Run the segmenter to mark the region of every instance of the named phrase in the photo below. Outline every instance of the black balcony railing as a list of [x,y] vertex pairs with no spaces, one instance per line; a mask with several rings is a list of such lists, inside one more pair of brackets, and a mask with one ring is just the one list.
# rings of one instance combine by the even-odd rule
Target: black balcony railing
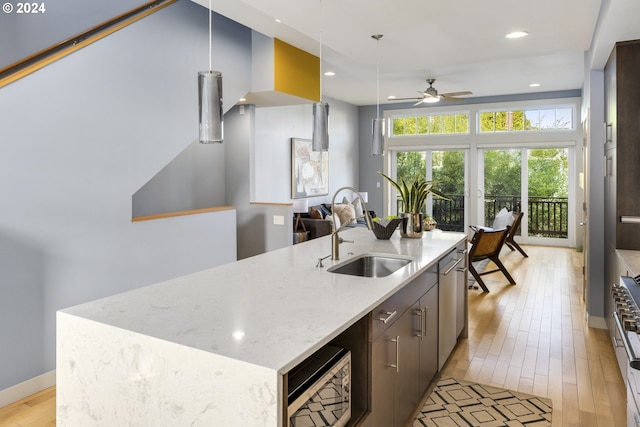
[[[564,197],[547,197],[529,196],[527,222],[529,236],[563,238],[568,238],[568,199]],[[451,200],[436,198],[432,199],[433,216],[438,224],[438,228],[445,231],[464,231],[464,195],[447,195]],[[491,226],[498,212],[505,207],[510,211],[521,211],[521,198],[517,196],[499,196],[487,195],[485,199],[484,214],[486,226]],[[397,205],[398,212],[402,212],[403,205],[402,200],[398,198]]]

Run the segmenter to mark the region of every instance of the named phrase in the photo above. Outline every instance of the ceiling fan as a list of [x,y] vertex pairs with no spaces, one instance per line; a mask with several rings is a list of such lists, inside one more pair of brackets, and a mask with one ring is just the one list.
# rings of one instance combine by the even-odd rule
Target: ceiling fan
[[440,101],[441,99],[455,101],[459,101],[463,99],[458,96],[471,95],[473,92],[467,91],[438,94],[438,91],[432,86],[436,79],[430,78],[425,81],[430,85],[426,90],[421,92],[419,91],[422,95],[422,97],[404,98],[395,98],[391,97],[387,99],[391,101],[418,100],[418,102],[413,105],[418,105],[422,103],[435,103]]

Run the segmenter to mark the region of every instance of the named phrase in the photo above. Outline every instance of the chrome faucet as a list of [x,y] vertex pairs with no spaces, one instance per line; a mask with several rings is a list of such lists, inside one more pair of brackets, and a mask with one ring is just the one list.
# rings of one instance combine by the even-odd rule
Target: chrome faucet
[[363,208],[365,221],[368,229],[373,230],[373,224],[362,195],[353,187],[346,186],[338,189],[333,196],[331,204],[332,209],[333,227],[334,229],[331,234],[331,260],[339,260],[339,244],[345,242],[349,242],[353,243],[353,241],[347,241],[339,237],[339,232],[348,224],[340,224],[340,227],[336,229],[335,224],[335,216],[337,215],[335,212],[335,199],[340,192],[344,190],[350,190],[355,193],[360,200]]

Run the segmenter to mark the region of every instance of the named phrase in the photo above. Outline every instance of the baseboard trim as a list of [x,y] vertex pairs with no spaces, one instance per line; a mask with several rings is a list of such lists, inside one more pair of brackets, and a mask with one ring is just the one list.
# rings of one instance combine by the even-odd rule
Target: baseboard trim
[[53,370],[46,373],[23,382],[3,390],[0,390],[0,407],[3,407],[20,400],[26,397],[52,386],[56,384],[56,371]]
[[608,326],[604,317],[591,316],[587,315],[588,316],[587,323],[588,326],[593,328],[602,329],[608,329]]

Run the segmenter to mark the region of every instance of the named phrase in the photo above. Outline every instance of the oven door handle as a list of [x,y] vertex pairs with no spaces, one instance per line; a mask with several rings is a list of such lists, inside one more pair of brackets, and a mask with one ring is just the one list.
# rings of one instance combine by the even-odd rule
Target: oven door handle
[[640,369],[640,359],[637,358],[627,336],[626,332],[623,327],[619,317],[618,313],[614,313],[613,316],[616,326],[628,358],[631,367],[635,369]]

